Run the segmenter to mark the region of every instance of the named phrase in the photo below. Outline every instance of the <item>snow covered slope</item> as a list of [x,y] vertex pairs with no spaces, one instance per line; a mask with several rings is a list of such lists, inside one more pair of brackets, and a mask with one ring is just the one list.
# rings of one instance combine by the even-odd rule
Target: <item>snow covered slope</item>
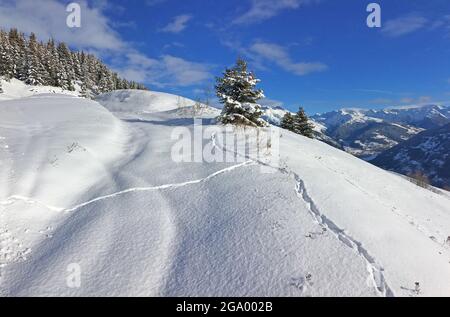
[[[0,294],[7,296],[32,295],[82,296],[86,295],[195,296],[450,296],[450,247],[444,242],[450,234],[450,197],[425,190],[403,179],[320,142],[282,131],[280,142],[281,161],[279,165],[263,167],[263,162],[234,154],[235,149],[216,134],[206,135],[202,143],[220,154],[228,154],[235,158],[234,162],[178,163],[172,159],[175,128],[194,132],[193,119],[185,112],[178,112],[177,97],[159,93],[120,91],[97,98],[100,103],[62,95],[45,95],[0,102]],[[239,139],[256,135],[252,129],[236,129],[223,132]],[[212,128],[216,111],[203,111],[203,125]],[[79,286],[71,279],[79,272]]]
[[28,85],[21,81],[14,78],[8,81],[0,77],[0,86],[2,87],[3,93],[0,93],[0,101],[4,100],[19,99],[17,98],[29,97],[38,94],[63,94],[67,95],[78,96],[80,89],[76,84],[76,91],[71,92],[58,87],[46,86],[34,86]]
[[378,156],[372,163],[385,169],[408,175],[420,172],[427,176],[431,184],[444,188],[450,188],[450,123],[444,126],[432,129],[423,132],[387,151]]
[[174,110],[187,107],[192,107],[195,102],[189,99],[182,97],[164,93],[158,92],[127,90],[122,90],[103,94],[96,97],[97,101],[107,106],[109,110],[115,112],[150,113]]

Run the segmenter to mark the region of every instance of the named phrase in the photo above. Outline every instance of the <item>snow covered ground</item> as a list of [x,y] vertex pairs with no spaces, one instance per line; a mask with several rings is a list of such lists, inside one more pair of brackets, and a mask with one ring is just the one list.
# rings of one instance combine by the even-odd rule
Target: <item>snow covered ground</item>
[[[191,102],[173,95],[151,92],[119,91],[100,96],[97,102],[62,94],[41,94],[0,101],[0,294],[4,296],[84,296],[89,295],[132,296],[450,296],[450,247],[445,242],[450,233],[450,197],[420,188],[399,176],[387,172],[316,140],[311,140],[283,130],[280,141],[280,165],[266,166],[272,173],[262,173],[263,162],[243,156],[230,163],[176,163],[171,154],[175,142],[171,135],[176,128],[194,129]],[[234,155],[235,149],[217,139],[204,138],[204,144],[214,144],[216,151]],[[217,111],[210,109],[202,112],[203,124],[212,127]],[[233,133],[238,140],[255,133],[237,128]],[[74,268],[80,271],[80,286],[70,283]]]
[[63,94],[68,95],[79,96],[80,88],[76,84],[75,91],[71,92],[58,87],[46,86],[33,86],[27,85],[22,81],[13,78],[7,81],[0,77],[0,83],[4,92],[0,94],[0,101],[4,100],[19,99],[17,98],[29,97],[38,94]]

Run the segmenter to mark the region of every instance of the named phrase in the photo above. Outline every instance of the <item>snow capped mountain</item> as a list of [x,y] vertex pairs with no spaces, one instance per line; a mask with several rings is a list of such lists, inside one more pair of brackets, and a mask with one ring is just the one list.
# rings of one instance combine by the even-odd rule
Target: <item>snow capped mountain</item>
[[425,129],[434,128],[437,126],[441,126],[449,122],[450,118],[450,107],[441,105],[421,105],[417,106],[409,106],[390,108],[383,110],[370,110],[366,112],[367,116],[381,119],[388,122],[402,123]]
[[[127,90],[100,95],[96,102],[63,94],[42,94],[0,101],[0,294],[7,296],[29,295],[86,296],[91,295],[194,296],[450,296],[450,245],[446,244],[450,226],[450,196],[444,192],[430,191],[317,140],[312,140],[283,130],[279,143],[279,164],[249,155],[240,156],[230,138],[238,142],[255,139],[254,129],[228,129],[214,124],[215,108],[195,113],[192,101],[168,94]],[[235,161],[206,160],[178,162],[172,158],[178,143],[177,132],[195,136],[197,129],[192,118],[194,113],[203,119],[204,128],[214,128],[214,133],[203,133],[203,153],[210,152],[222,157],[231,156]],[[79,283],[73,283],[71,277],[79,272]],[[180,108],[178,100],[185,100],[185,105]],[[188,157],[195,158],[194,150]]]
[[445,126],[431,129],[421,133],[385,152],[379,155],[372,163],[385,169],[394,171],[402,174],[409,175],[417,172],[421,172],[425,174],[433,185],[437,186],[450,188],[450,123]]
[[409,139],[413,136],[429,128],[440,126],[450,122],[450,108],[438,105],[427,105],[423,106],[414,106],[398,108],[392,108],[380,110],[345,109],[316,115],[311,118],[322,124],[326,127],[326,134],[344,146],[345,150],[363,159],[372,159],[384,151],[393,147]]
[[282,107],[280,106],[262,106],[261,108],[263,112],[262,118],[269,123],[278,126],[280,126],[282,120],[284,116],[288,111]]

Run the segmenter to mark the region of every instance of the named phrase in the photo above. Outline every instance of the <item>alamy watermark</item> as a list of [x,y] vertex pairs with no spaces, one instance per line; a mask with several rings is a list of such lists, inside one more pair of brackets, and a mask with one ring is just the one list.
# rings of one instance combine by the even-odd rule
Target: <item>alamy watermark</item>
[[65,11],[69,13],[66,19],[66,25],[70,28],[80,28],[81,26],[81,8],[80,4],[79,4],[75,2],[68,4]]
[[[66,19],[66,25],[70,28],[81,28],[81,5],[76,2],[72,2],[66,6],[66,12],[69,13]],[[366,11],[370,13],[366,19],[366,23],[369,28],[381,28],[382,24],[381,15],[381,8],[380,4],[374,2],[367,5]]]
[[369,3],[367,7],[367,12],[369,12],[370,13],[367,18],[366,22],[368,27],[371,28],[381,28],[382,24],[381,15],[381,6],[377,3]]
[[72,263],[67,266],[67,272],[69,273],[66,278],[66,283],[67,287],[72,288],[80,288],[81,286],[81,266],[77,263]]
[[258,128],[239,126],[230,126],[204,125],[202,119],[195,118],[193,129],[188,127],[178,127],[174,128],[171,134],[172,141],[176,141],[172,147],[171,152],[172,161],[179,163],[183,162],[204,163],[240,163],[252,160],[261,164],[262,172],[267,173],[274,172],[274,169],[279,168],[280,152],[280,131],[277,127]]

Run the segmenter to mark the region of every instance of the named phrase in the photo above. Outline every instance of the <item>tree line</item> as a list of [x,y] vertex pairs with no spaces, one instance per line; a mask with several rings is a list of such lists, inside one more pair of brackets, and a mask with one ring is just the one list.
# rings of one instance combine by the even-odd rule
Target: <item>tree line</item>
[[144,85],[121,78],[93,55],[84,52],[73,51],[63,42],[56,43],[52,38],[45,42],[39,41],[33,32],[28,36],[13,28],[8,31],[0,30],[0,75],[7,80],[15,78],[31,85],[41,85],[59,87],[71,91],[80,90],[82,97],[91,98],[98,94],[119,89],[134,89],[147,90]]

